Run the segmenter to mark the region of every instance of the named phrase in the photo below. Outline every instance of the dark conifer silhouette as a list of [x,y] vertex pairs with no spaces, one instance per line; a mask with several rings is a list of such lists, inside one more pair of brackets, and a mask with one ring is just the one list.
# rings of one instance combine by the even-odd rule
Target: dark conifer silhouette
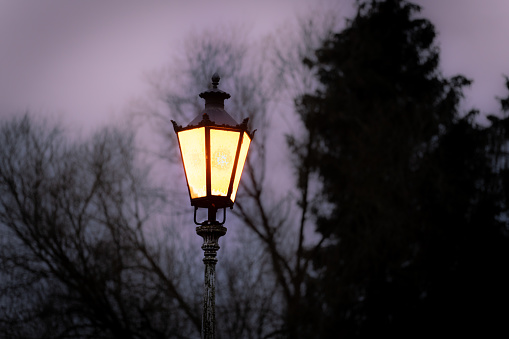
[[[463,87],[470,83],[462,76],[444,78],[439,71],[439,51],[434,42],[435,30],[430,22],[417,16],[420,7],[401,0],[361,1],[357,14],[344,30],[336,35],[316,51],[316,58],[304,61],[315,70],[322,87],[315,92],[300,97],[297,103],[298,112],[306,127],[311,145],[304,167],[309,164],[323,181],[323,197],[329,208],[317,213],[317,230],[329,239],[318,253],[312,253],[317,274],[309,278],[308,296],[310,307],[315,312],[305,337],[337,338],[339,332],[343,337],[406,336],[422,336],[444,331],[450,334],[467,333],[474,328],[488,330],[502,327],[494,305],[507,298],[503,268],[508,258],[508,249],[505,184],[507,138],[503,121],[493,118],[491,127],[483,128],[475,123],[473,111],[462,118],[458,109]],[[290,144],[300,146],[294,139]]]

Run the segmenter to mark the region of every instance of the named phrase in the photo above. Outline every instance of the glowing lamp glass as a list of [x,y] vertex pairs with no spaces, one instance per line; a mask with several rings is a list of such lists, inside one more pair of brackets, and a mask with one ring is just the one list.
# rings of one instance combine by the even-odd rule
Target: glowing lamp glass
[[203,197],[207,196],[206,177],[206,159],[205,136],[205,127],[182,131],[178,133],[178,137],[182,155],[183,162],[190,193],[191,199]]
[[242,143],[240,151],[239,156],[237,167],[237,172],[236,170],[231,197],[232,202],[234,202],[242,173],[245,162],[250,144],[251,140],[248,135],[247,133],[243,132],[243,136]]
[[240,133],[236,131],[210,129],[210,144],[211,166],[211,194],[215,196],[227,196],[234,167]]
[[206,126],[182,130],[177,133],[192,205],[200,207],[213,206],[219,208],[233,206],[251,140],[246,131],[230,128],[220,128],[213,126]]

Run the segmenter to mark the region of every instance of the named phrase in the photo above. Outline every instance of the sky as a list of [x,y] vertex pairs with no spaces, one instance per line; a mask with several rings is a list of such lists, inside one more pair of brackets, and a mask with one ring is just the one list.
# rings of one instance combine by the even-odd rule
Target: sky
[[[231,23],[248,25],[254,37],[271,33],[294,18],[316,6],[341,3],[339,17],[349,17],[353,12],[353,0],[264,0],[252,1],[242,0],[188,1],[168,0],[134,1],[0,0],[0,117],[9,116],[30,111],[35,114],[51,115],[78,129],[113,122],[122,118],[130,101],[144,95],[149,89],[144,75],[165,66],[178,53],[181,42],[191,32]],[[422,16],[431,20],[438,32],[437,42],[441,50],[441,69],[446,76],[462,74],[474,80],[472,87],[466,91],[467,99],[463,105],[466,108],[474,107],[488,113],[498,112],[498,104],[494,97],[505,95],[503,74],[509,74],[509,1],[502,0],[417,0],[423,7]]]
[[[445,76],[461,74],[474,81],[469,89],[465,91],[466,99],[463,105],[463,110],[475,108],[480,110],[482,114],[500,114],[500,105],[494,96],[507,97],[508,93],[505,87],[505,80],[503,75],[509,75],[509,1],[505,0],[420,0],[415,2],[422,6],[422,16],[428,19],[434,24],[438,34],[437,40],[441,51],[441,68]],[[480,122],[487,122],[484,118]]]

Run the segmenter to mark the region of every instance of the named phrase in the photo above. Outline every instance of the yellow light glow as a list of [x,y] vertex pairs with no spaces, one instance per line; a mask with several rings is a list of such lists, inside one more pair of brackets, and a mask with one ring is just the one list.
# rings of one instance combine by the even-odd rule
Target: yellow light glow
[[244,132],[238,163],[234,181],[231,197],[232,202],[234,202],[239,184],[241,176],[247,155],[247,154],[250,144],[251,141],[248,135]]
[[210,143],[211,165],[211,194],[218,196],[225,196],[227,195],[233,169],[240,133],[235,131],[230,131],[211,129],[210,132]]
[[206,196],[206,167],[205,144],[205,127],[182,131],[178,133],[178,136],[181,149],[184,166],[192,199]]

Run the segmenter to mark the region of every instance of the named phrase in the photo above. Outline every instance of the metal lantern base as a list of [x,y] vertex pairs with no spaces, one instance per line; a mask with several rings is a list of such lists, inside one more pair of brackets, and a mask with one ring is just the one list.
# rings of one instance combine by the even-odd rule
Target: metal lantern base
[[203,224],[202,226],[196,227],[196,233],[203,238],[204,241],[202,247],[204,251],[204,256],[203,261],[205,265],[204,295],[203,302],[202,331],[201,336],[202,339],[215,339],[215,266],[217,262],[216,254],[220,247],[218,243],[219,238],[226,234],[227,229],[219,223],[215,221],[209,224]]

